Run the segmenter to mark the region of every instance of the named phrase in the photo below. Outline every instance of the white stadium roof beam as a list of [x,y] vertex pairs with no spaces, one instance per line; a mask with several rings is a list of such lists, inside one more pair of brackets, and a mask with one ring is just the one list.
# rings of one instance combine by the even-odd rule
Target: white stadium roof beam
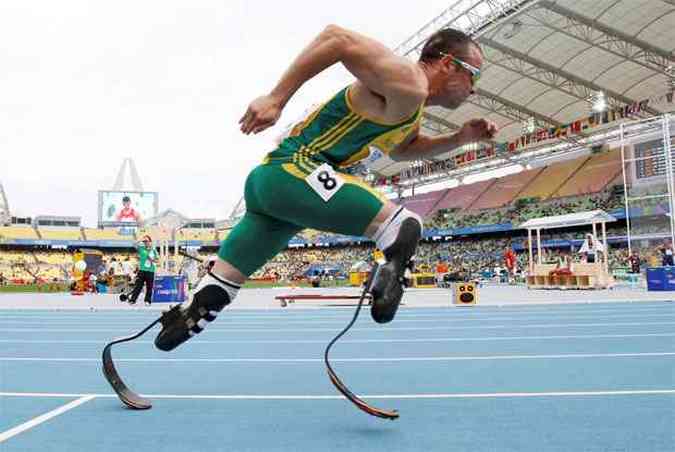
[[3,187],[2,183],[0,183],[0,226],[5,224],[9,224],[11,218],[11,214],[8,201]]
[[672,53],[617,30],[609,27],[596,20],[592,19],[560,5],[546,0],[542,0],[537,3],[537,8],[527,12],[527,16],[548,27],[560,33],[581,41],[633,62],[658,73],[662,73],[673,61]]
[[543,124],[552,127],[557,127],[564,124],[554,119],[511,101],[500,96],[481,89],[476,89],[476,94],[470,97],[467,101],[488,111],[518,121],[524,121],[533,118]]
[[425,42],[434,32],[446,27],[453,27],[472,34],[479,30],[487,24],[506,16],[510,16],[522,9],[534,4],[540,0],[458,0],[440,14],[426,24],[396,48],[395,52],[401,55],[414,54],[418,56]]
[[[609,107],[613,108],[635,103],[636,101],[612,90],[576,76],[568,72],[503,45],[491,39],[482,37],[477,39],[484,48],[486,62],[499,66],[554,89],[564,92],[580,100],[589,99],[595,92],[602,91],[605,95],[609,102]],[[649,107],[644,110],[651,115],[657,115],[661,113],[653,108]]]
[[460,126],[444,118],[429,112],[424,112],[423,116],[422,127],[435,133],[440,134],[451,133],[460,129]]

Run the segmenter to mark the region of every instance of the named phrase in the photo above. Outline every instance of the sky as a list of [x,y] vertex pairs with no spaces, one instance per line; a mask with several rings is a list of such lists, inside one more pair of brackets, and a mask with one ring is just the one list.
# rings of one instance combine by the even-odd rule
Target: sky
[[325,2],[298,0],[275,1],[203,0],[118,0],[113,2],[84,0],[3,0],[0,4],[0,130],[0,176],[14,216],[65,215],[82,217],[83,226],[97,225],[97,191],[111,189],[124,157],[133,158],[145,190],[159,192],[159,211],[171,208],[191,218],[226,218],[242,195],[246,174],[274,147],[274,139],[311,105],[323,101],[353,80],[350,74],[338,64],[306,83],[287,105],[277,126],[253,137],[240,134],[237,123],[251,100],[270,91],[295,56],[327,25],[331,23],[363,33],[394,48],[453,3],[449,0],[400,1],[386,0]]

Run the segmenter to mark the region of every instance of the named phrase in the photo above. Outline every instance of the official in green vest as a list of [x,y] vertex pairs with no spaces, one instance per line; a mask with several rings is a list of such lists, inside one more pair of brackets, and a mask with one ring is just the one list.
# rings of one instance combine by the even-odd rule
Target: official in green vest
[[134,288],[128,299],[128,304],[135,304],[138,296],[145,285],[145,295],[144,300],[146,305],[150,305],[152,301],[152,294],[154,282],[154,278],[158,256],[157,252],[152,245],[152,238],[146,234],[139,243],[138,247],[139,269]]

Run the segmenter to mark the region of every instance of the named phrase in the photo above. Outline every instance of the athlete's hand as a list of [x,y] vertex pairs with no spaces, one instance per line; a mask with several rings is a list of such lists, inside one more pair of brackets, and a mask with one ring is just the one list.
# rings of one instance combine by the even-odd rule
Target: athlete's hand
[[251,102],[245,114],[239,121],[241,131],[245,134],[255,133],[256,134],[272,126],[276,123],[280,116],[283,106],[279,99],[271,95],[266,95],[257,98]]
[[459,132],[458,132],[463,143],[469,143],[490,140],[494,138],[498,132],[498,127],[494,122],[484,119],[472,119],[464,123]]

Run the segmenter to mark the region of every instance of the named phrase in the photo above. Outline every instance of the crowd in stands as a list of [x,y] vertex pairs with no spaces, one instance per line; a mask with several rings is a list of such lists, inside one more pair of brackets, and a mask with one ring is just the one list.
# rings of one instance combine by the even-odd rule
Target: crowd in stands
[[[440,262],[448,266],[448,272],[460,274],[467,278],[477,277],[486,272],[491,272],[504,267],[504,253],[514,242],[510,239],[473,239],[463,238],[457,240],[421,243],[415,260],[415,270],[419,272],[434,272]],[[345,276],[353,266],[361,261],[372,265],[375,248],[369,244],[349,247],[319,249],[311,248],[290,249],[282,252],[252,276],[254,278],[269,278],[290,281],[304,277],[316,263],[340,269]],[[548,263],[557,263],[566,259],[578,260],[578,250],[548,248],[543,251],[542,260]],[[628,252],[626,247],[610,247],[608,256],[610,271],[628,266]],[[528,254],[525,248],[516,254],[518,270],[526,270],[528,263]],[[658,254],[654,249],[640,256],[643,264],[658,265],[654,260]],[[575,238],[583,238],[583,232],[580,237],[576,233]]]
[[[526,270],[528,261],[527,242],[520,238],[480,238],[462,237],[447,241],[424,242],[420,244],[415,262],[416,272],[434,272],[440,263],[447,267],[449,272],[459,274],[466,278],[476,277],[485,272],[504,267],[504,252],[513,245],[517,246],[517,269]],[[331,247],[290,248],[280,253],[254,274],[251,278],[291,281],[307,277],[316,268],[323,270],[330,269],[331,273],[339,277],[346,277],[354,267],[369,268],[377,256],[373,244],[363,244],[358,246]],[[32,251],[2,250],[0,254],[0,274],[3,282],[31,283],[36,282],[69,281],[72,277],[73,262],[71,253],[64,251]],[[88,269],[95,275],[104,274],[112,276],[132,275],[137,266],[136,254],[130,251],[105,254],[99,269]],[[543,262],[555,263],[567,259],[574,260],[577,250],[566,248],[546,248],[542,257]],[[616,247],[610,246],[609,255],[610,271],[627,266],[628,252],[625,245]],[[658,253],[655,248],[644,252],[640,257],[643,265],[658,265]],[[584,232],[552,234],[553,239],[577,239],[583,237]],[[174,268],[183,268],[180,256]],[[210,255],[205,252],[199,256],[205,258]],[[615,230],[621,233],[621,227]]]
[[[0,272],[7,283],[12,282],[17,283],[66,282],[72,278],[73,264],[73,253],[65,250],[21,250],[0,250]],[[105,255],[101,269],[96,269],[95,272],[108,271],[110,267],[114,267],[114,273],[123,274],[122,263],[128,259],[133,269],[137,266],[136,253],[111,252]]]
[[431,215],[426,222],[426,227],[439,229],[469,227],[480,225],[510,223],[517,226],[530,219],[600,209],[606,211],[611,211],[615,209],[624,207],[622,195],[611,189],[606,191],[592,195],[586,195],[567,198],[557,198],[547,202],[543,202],[533,199],[528,202],[518,202],[508,207],[500,209],[488,209],[480,211],[467,211],[462,213],[457,210],[440,210]]
[[[530,219],[600,209],[608,212],[624,207],[623,192],[614,186],[597,193],[542,201],[537,198],[520,198],[503,208],[475,210],[450,207],[430,213],[425,220],[425,228],[446,229],[505,223],[516,226]],[[417,271],[433,271],[440,262],[452,272],[469,277],[503,265],[503,254],[510,245],[520,245],[517,257],[517,266],[524,269],[527,265],[526,237],[522,231],[512,233],[510,238],[485,238],[474,236],[455,237],[451,240],[426,242],[420,245],[416,261]],[[331,238],[331,234],[307,229],[299,237],[316,246],[306,248],[290,248],[279,254],[254,274],[252,278],[290,281],[304,277],[315,268],[329,269],[345,277],[354,266],[371,264],[374,259],[374,246],[368,243],[328,247],[321,246]],[[30,251],[0,250],[0,276],[3,281],[67,281],[72,273],[72,252],[64,250],[34,250]],[[129,267],[137,267],[135,250],[126,252],[105,252],[103,270],[114,275],[129,273]],[[631,235],[663,233],[670,230],[660,217],[637,218],[631,224]],[[586,231],[546,230],[542,232],[542,240],[582,240]],[[215,240],[227,235],[210,230],[185,230],[178,233],[180,240],[202,239]],[[628,257],[625,245],[610,247],[609,258],[611,268],[625,267]],[[544,259],[553,262],[570,258],[570,249],[548,249]],[[616,226],[610,223],[607,230],[608,237],[621,237],[626,235],[626,227],[623,223]],[[174,270],[183,267],[180,257],[168,267]],[[654,260],[650,252],[641,257],[646,265]],[[645,203],[654,208],[660,200],[647,199]],[[206,257],[209,253],[204,251],[201,256]]]

